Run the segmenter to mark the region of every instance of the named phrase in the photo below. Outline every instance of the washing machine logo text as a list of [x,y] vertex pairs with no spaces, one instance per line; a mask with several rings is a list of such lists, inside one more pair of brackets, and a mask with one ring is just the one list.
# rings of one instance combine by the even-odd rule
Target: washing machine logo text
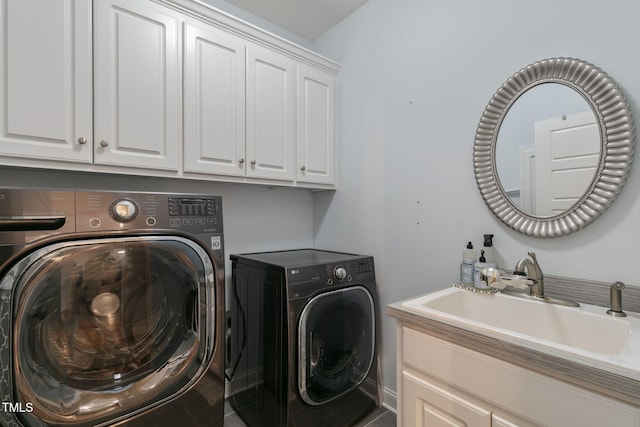
[[5,413],[29,413],[33,412],[33,404],[30,402],[25,403],[19,402],[16,403],[12,402],[2,402],[2,408]]

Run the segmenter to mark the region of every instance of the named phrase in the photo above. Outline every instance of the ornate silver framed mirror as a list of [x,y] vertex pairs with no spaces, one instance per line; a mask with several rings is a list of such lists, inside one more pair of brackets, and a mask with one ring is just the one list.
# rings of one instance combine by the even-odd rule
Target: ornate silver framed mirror
[[487,205],[500,220],[513,229],[529,236],[548,238],[563,236],[581,229],[599,217],[614,201],[627,179],[633,161],[635,130],[629,106],[623,94],[611,77],[594,65],[577,59],[560,57],[542,60],[523,68],[508,79],[494,94],[483,113],[477,129],[474,146],[474,169],[477,185]]

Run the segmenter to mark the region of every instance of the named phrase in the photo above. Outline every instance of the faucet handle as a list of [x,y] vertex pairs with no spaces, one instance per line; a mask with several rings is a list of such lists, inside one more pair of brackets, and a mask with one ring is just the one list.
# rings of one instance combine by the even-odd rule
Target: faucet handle
[[538,280],[541,280],[543,277],[543,273],[539,263],[537,259],[536,255],[533,251],[529,251],[528,254],[531,258],[532,259]]

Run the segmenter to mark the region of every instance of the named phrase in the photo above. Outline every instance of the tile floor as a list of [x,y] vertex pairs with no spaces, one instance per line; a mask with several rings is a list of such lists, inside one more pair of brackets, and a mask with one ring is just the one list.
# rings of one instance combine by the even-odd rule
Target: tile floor
[[[353,427],[396,427],[396,414],[384,408],[380,407],[375,409],[368,415],[360,421]],[[246,427],[245,423],[242,420],[232,409],[229,404],[226,404],[225,409],[225,414],[224,427]]]
[[355,427],[396,427],[396,414],[382,407],[378,407],[371,413],[355,425]]

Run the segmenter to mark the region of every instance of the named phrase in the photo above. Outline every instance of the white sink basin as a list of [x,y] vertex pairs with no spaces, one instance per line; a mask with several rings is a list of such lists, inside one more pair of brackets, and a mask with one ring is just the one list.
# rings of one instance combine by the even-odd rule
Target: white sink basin
[[403,302],[402,308],[438,321],[562,357],[574,359],[590,365],[640,379],[640,319],[633,314],[621,319],[606,314],[606,308],[584,304],[579,308],[563,306],[501,294],[481,294],[453,287]]

